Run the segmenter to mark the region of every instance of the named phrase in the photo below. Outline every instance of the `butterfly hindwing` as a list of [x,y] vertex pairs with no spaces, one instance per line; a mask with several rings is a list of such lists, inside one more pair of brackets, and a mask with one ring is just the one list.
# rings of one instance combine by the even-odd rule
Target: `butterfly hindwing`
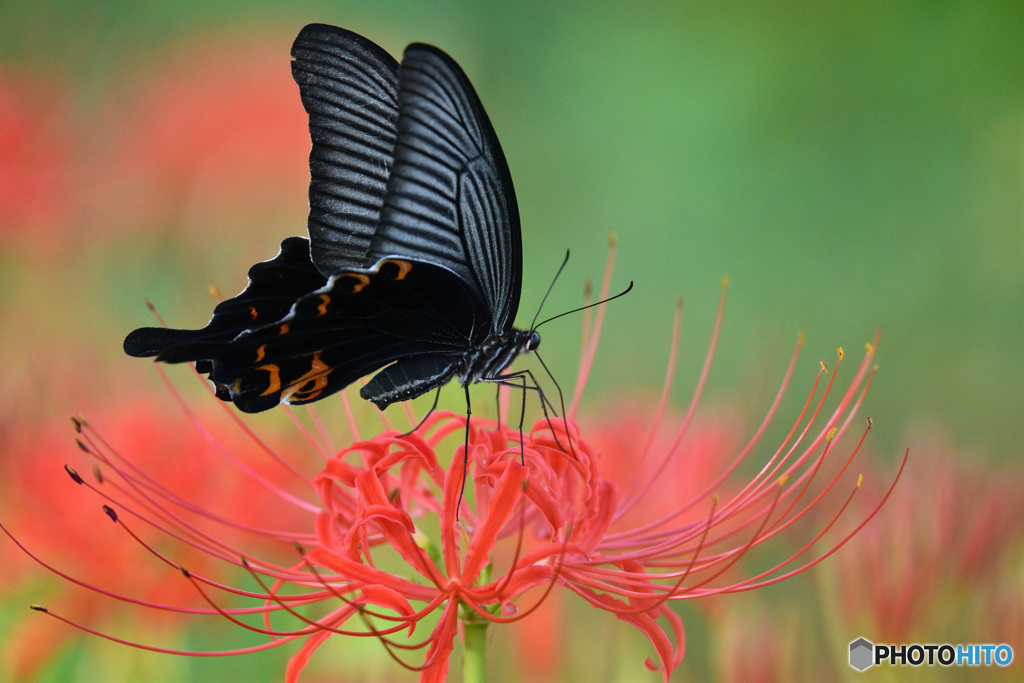
[[[380,381],[385,383],[379,392],[372,386],[365,397],[383,407],[395,400],[415,397],[451,378],[455,364],[468,342],[461,331],[472,328],[474,317],[488,314],[482,301],[450,272],[434,264],[386,258],[370,269],[346,271],[333,276],[324,287],[300,298],[285,317],[273,324],[244,332],[220,349],[189,347],[188,352],[212,360],[211,378],[243,412],[257,412],[282,402],[297,404],[317,400],[390,363]],[[409,378],[409,385],[389,386],[385,378]],[[441,360],[427,363],[406,360],[425,356]],[[434,300],[433,293],[446,292],[444,300]]]
[[203,358],[200,351],[188,351],[189,347],[219,348],[247,330],[262,327],[279,320],[287,314],[298,298],[324,285],[326,280],[314,267],[310,259],[309,241],[301,237],[289,237],[282,242],[278,255],[273,259],[255,264],[249,269],[247,286],[240,294],[217,305],[208,324],[200,330],[183,330],[158,327],[139,328],[128,335],[124,342],[124,350],[129,355],[137,357],[157,356],[158,360],[173,362]]

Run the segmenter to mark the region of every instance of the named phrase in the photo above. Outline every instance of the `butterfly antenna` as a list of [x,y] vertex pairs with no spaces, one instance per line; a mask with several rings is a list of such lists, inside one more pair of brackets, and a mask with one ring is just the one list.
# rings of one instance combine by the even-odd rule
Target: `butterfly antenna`
[[549,286],[539,306],[531,325],[530,330],[535,330],[537,326],[535,323],[543,307],[543,306],[553,289],[554,285],[564,269],[569,259],[570,254],[569,250],[567,250],[564,258]]
[[633,287],[633,281],[631,281],[625,290],[619,293],[605,299],[574,309],[561,313],[551,317],[530,328],[535,330],[544,324],[564,316],[591,308],[607,303],[623,296],[630,292]]

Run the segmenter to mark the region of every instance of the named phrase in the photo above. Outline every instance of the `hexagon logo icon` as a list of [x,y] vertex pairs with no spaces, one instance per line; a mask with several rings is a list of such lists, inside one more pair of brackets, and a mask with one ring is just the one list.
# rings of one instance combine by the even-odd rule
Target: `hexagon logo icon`
[[849,648],[849,665],[859,671],[863,671],[873,665],[873,644],[862,637],[850,643]]

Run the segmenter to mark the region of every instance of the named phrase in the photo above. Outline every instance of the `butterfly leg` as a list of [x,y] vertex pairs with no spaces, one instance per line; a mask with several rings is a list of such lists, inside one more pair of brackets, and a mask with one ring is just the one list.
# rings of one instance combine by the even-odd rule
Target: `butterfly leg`
[[[499,397],[500,395],[500,386],[513,386],[521,390],[522,394],[520,417],[518,429],[520,445],[521,462],[525,467],[525,458],[522,429],[525,419],[526,393],[527,389],[535,389],[540,390],[538,386],[531,387],[527,385],[526,373],[530,372],[527,370],[521,372],[498,376],[492,379],[486,379],[481,381],[492,381],[497,385]],[[499,421],[498,425],[500,429],[500,404],[499,407]],[[542,399],[542,409],[543,407],[543,397]],[[544,393],[540,392],[542,397]]]
[[501,386],[499,383],[496,387],[496,420],[499,431],[501,427],[502,415],[500,399],[500,392]]
[[[525,369],[513,373],[503,374],[488,378],[482,378],[478,381],[494,382],[508,386],[513,386],[520,389],[524,392],[522,413],[520,424],[520,442],[522,451],[522,424],[525,418],[525,390],[537,391],[545,420],[552,431],[552,435],[559,449],[566,453],[571,453],[574,458],[578,459],[570,437],[568,450],[560,443],[551,421],[551,413],[558,417],[558,412],[540,386],[531,370]],[[569,432],[567,419],[563,418],[567,436]],[[564,399],[563,401],[563,413],[564,411]]]
[[[535,355],[551,381],[555,387],[559,397],[562,418],[573,457],[578,460],[578,456],[575,451],[570,435],[567,417],[567,412],[565,406],[564,395],[559,384],[539,353],[535,351]],[[555,413],[553,405],[551,410]]]
[[442,387],[439,386],[435,394],[434,400],[432,405],[428,412],[424,416],[414,427],[406,432],[399,435],[401,437],[408,436],[417,431],[426,421],[435,410],[438,404],[440,392]]
[[458,520],[465,488],[468,471],[468,438],[469,434],[471,413],[472,413],[470,396],[468,383],[464,388],[466,403],[466,423],[464,437],[464,449],[463,474],[459,497],[456,508],[456,520]]

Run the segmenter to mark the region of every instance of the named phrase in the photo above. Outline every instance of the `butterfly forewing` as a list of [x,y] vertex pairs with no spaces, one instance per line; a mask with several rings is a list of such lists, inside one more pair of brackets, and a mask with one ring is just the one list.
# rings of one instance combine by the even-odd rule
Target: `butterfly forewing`
[[402,255],[436,263],[452,270],[480,293],[491,313],[490,327],[500,332],[511,326],[518,305],[522,266],[519,217],[507,164],[487,115],[464,73],[452,59],[432,46],[415,44],[407,48],[399,72],[399,103],[398,134],[391,176],[378,229],[371,244],[372,256]]
[[308,228],[312,245],[312,260],[325,278],[343,268],[368,267],[367,251],[379,221],[396,139],[398,63],[377,45],[354,33],[334,27],[314,24],[304,28],[294,43],[292,70],[308,115],[312,146],[310,154],[311,181],[309,191],[310,210]]

